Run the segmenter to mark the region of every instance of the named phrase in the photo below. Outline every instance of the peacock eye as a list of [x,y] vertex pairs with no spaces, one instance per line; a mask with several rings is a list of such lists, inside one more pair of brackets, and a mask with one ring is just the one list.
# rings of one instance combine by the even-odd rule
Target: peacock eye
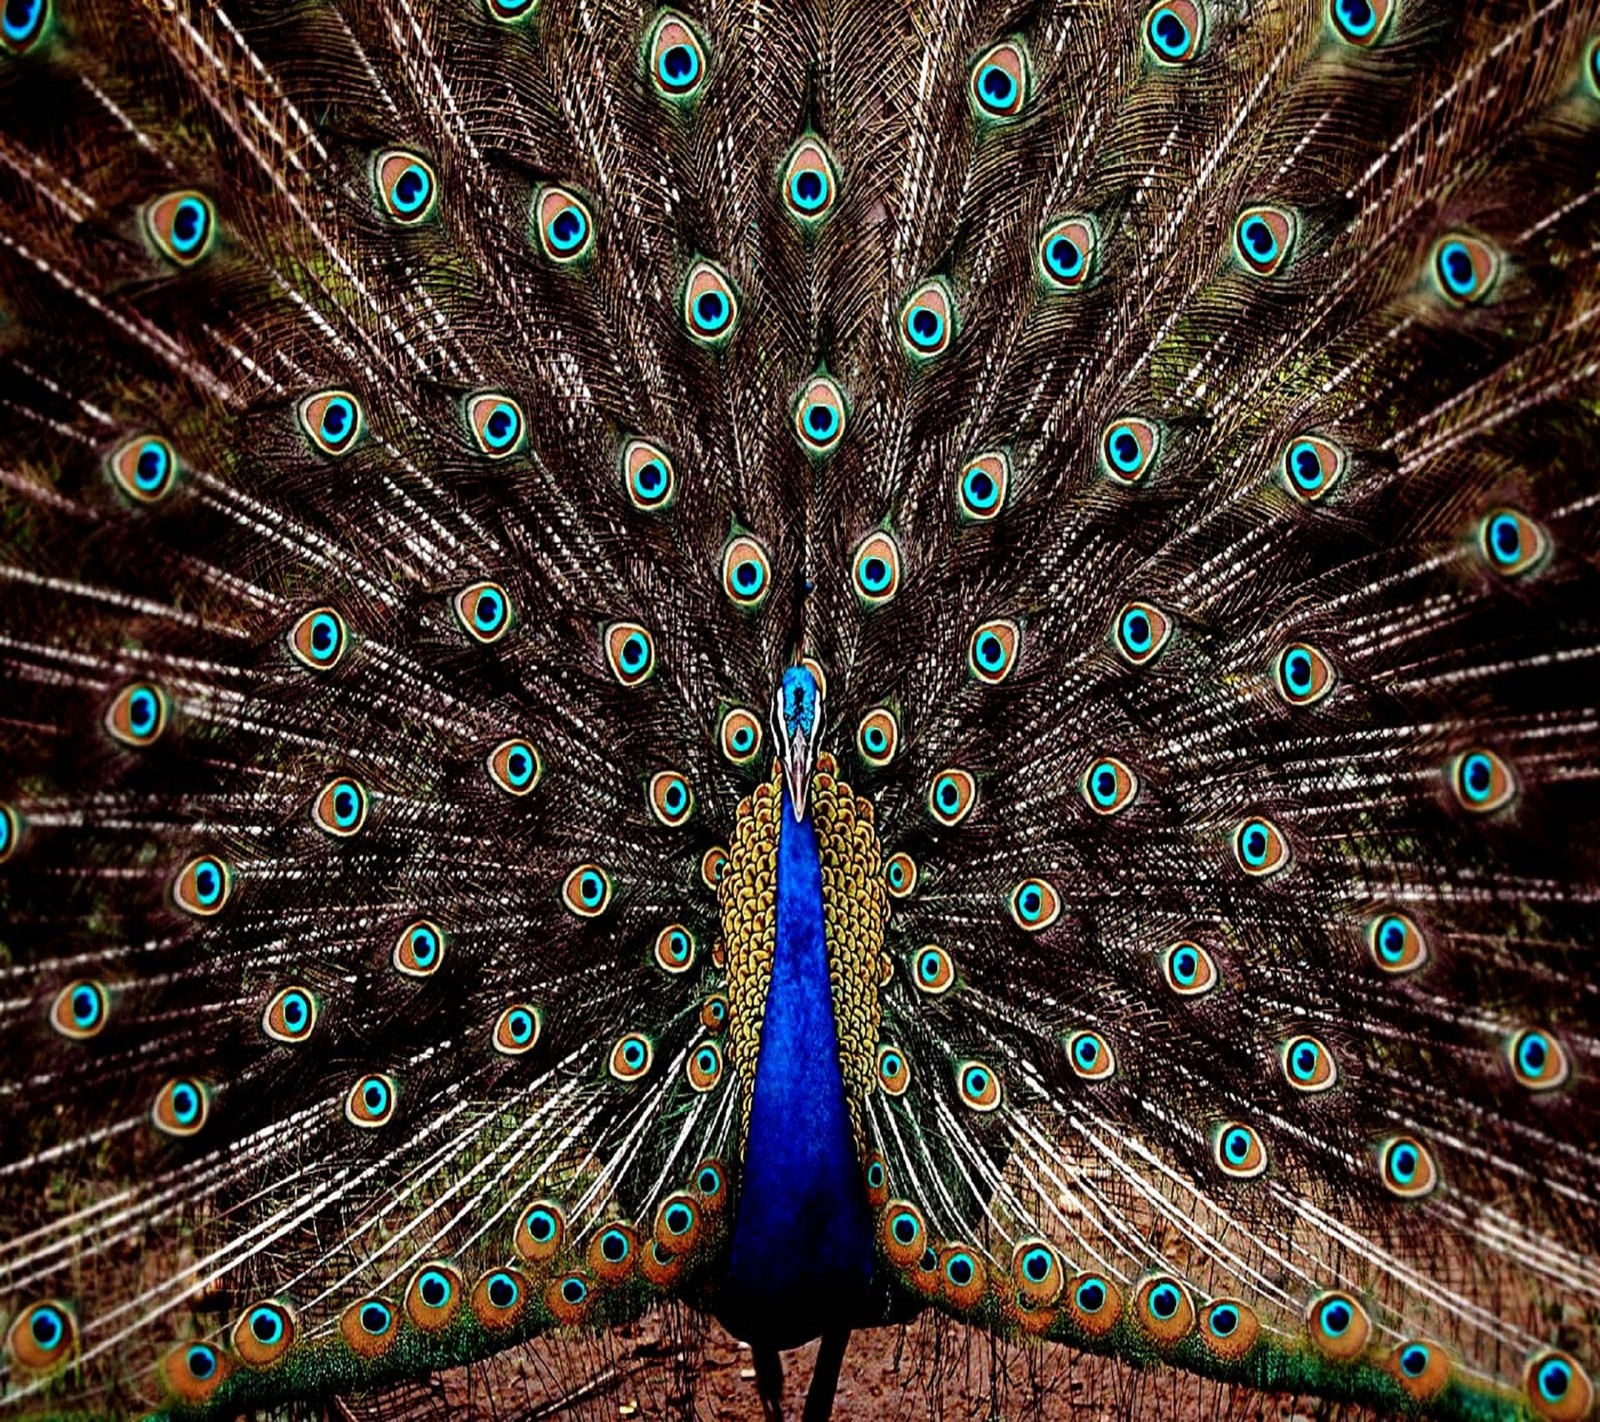
[[1073,1033],[1067,1040],[1068,1059],[1074,1073],[1086,1081],[1100,1081],[1110,1078],[1115,1072],[1114,1055],[1107,1041],[1097,1031],[1083,1030]]
[[701,861],[701,878],[706,887],[715,894],[727,870],[729,862],[729,857],[726,849],[719,845],[713,845],[704,852]]
[[681,924],[672,924],[661,930],[656,939],[654,949],[654,960],[661,969],[672,974],[680,974],[686,972],[693,966],[696,950],[696,942],[691,932]]
[[1090,275],[1096,243],[1096,229],[1088,217],[1068,217],[1055,223],[1046,229],[1040,241],[1038,252],[1039,269],[1048,289],[1073,290],[1082,286]]
[[1126,605],[1119,611],[1113,624],[1113,637],[1118,651],[1124,660],[1135,666],[1141,666],[1152,660],[1166,644],[1172,629],[1171,621],[1166,615],[1149,603],[1133,602]]
[[1135,1317],[1145,1330],[1163,1344],[1169,1344],[1187,1336],[1193,1327],[1194,1317],[1193,1303],[1187,1291],[1178,1280],[1167,1274],[1158,1274],[1143,1281],[1135,1296],[1134,1307]]
[[1267,1159],[1265,1148],[1258,1134],[1252,1127],[1240,1122],[1229,1122],[1216,1132],[1213,1145],[1215,1162],[1225,1174],[1236,1179],[1249,1179],[1259,1175],[1266,1169]]
[[699,1226],[701,1213],[697,1202],[691,1194],[681,1191],[668,1196],[658,1209],[653,1232],[657,1243],[664,1244],[670,1249],[681,1252],[691,1247]]
[[1093,762],[1085,773],[1080,786],[1086,802],[1092,810],[1101,815],[1114,815],[1124,809],[1133,801],[1138,789],[1138,781],[1133,771],[1121,761],[1112,757],[1104,757]]
[[537,235],[545,256],[553,262],[564,265],[580,261],[590,255],[593,247],[594,233],[592,216],[586,204],[568,189],[554,184],[538,189],[533,205]]
[[50,1013],[50,1025],[61,1035],[71,1040],[86,1040],[96,1035],[103,1029],[109,1014],[109,998],[106,988],[96,980],[81,979],[68,984],[59,991],[53,1001]]
[[304,665],[314,670],[325,670],[337,666],[348,645],[348,629],[341,616],[331,607],[320,607],[304,614],[288,632],[288,646],[292,655]]
[[191,266],[202,258],[210,247],[214,232],[214,209],[209,199],[195,191],[181,191],[164,195],[146,206],[144,217],[147,232],[162,255],[181,267]]
[[1529,1359],[1524,1372],[1524,1384],[1537,1416],[1548,1422],[1575,1422],[1590,1415],[1594,1399],[1594,1387],[1588,1376],[1571,1356],[1558,1350],[1546,1348],[1536,1353]]
[[232,872],[222,860],[212,855],[202,855],[187,862],[179,871],[172,884],[171,895],[176,906],[194,916],[207,917],[218,913],[226,903],[232,888]]
[[930,812],[941,825],[951,827],[961,822],[971,810],[976,800],[977,784],[972,774],[963,769],[951,767],[940,771],[933,779],[929,788],[927,801]]
[[1531,1091],[1545,1091],[1554,1089],[1564,1084],[1570,1072],[1570,1061],[1561,1043],[1550,1033],[1536,1029],[1525,1029],[1516,1033],[1507,1044],[1506,1053],[1514,1076],[1518,1084]]
[[909,1060],[898,1047],[885,1044],[879,1047],[877,1055],[877,1077],[880,1088],[890,1097],[903,1096],[910,1084],[911,1072]]
[[1153,466],[1159,448],[1159,431],[1149,421],[1133,416],[1127,416],[1113,422],[1105,428],[1101,443],[1101,459],[1104,472],[1120,482],[1132,485],[1143,478]]
[[738,298],[728,277],[715,264],[701,260],[691,271],[685,285],[683,299],[683,316],[689,335],[699,343],[710,346],[720,346],[730,338],[736,326],[739,314]]
[[540,781],[543,770],[542,761],[536,749],[524,738],[511,738],[502,742],[493,749],[486,758],[486,768],[492,782],[505,793],[515,796],[523,796],[532,791]]
[[1364,48],[1375,44],[1382,35],[1394,6],[1394,0],[1328,0],[1328,19],[1333,32],[1346,42]]
[[892,711],[886,707],[877,707],[866,713],[858,724],[856,739],[858,753],[868,765],[879,768],[888,765],[893,759],[898,748],[899,730],[897,721]]
[[442,930],[429,920],[417,920],[401,931],[393,950],[392,961],[396,970],[407,976],[424,977],[434,974],[442,961],[445,948],[445,938]]
[[728,1004],[726,996],[721,993],[713,993],[705,999],[700,1012],[700,1022],[710,1031],[719,1033],[726,1024],[728,1013]]
[[1252,1309],[1236,1300],[1215,1300],[1202,1311],[1200,1325],[1202,1339],[1212,1353],[1228,1360],[1240,1359],[1247,1354],[1259,1335],[1260,1322]]
[[1373,918],[1368,925],[1367,933],[1368,945],[1377,966],[1385,973],[1398,976],[1415,971],[1424,965],[1428,957],[1427,941],[1416,923],[1407,914],[1387,913]]
[[918,878],[918,871],[915,862],[910,855],[902,851],[890,856],[885,865],[885,880],[890,894],[897,898],[905,898],[915,891]]
[[1161,963],[1163,978],[1169,988],[1180,996],[1197,997],[1209,992],[1219,982],[1219,975],[1214,959],[1206,949],[1193,941],[1183,940],[1174,944],[1163,954]]
[[349,1313],[357,1327],[369,1338],[378,1339],[386,1337],[394,1329],[397,1319],[395,1311],[379,1299],[366,1299],[353,1306]]
[[675,470],[672,460],[657,446],[643,439],[633,439],[624,446],[622,464],[625,488],[632,504],[641,511],[654,512],[663,510],[674,501],[676,491]]
[[1114,1327],[1122,1312],[1122,1298],[1116,1286],[1104,1276],[1093,1272],[1079,1274],[1071,1281],[1068,1296],[1073,1322],[1092,1337],[1101,1337]]
[[1310,1094],[1325,1091],[1336,1085],[1338,1078],[1337,1065],[1333,1056],[1324,1043],[1312,1036],[1297,1036],[1284,1043],[1280,1051],[1280,1060],[1285,1077],[1291,1087],[1297,1091]]
[[750,762],[759,752],[763,734],[759,720],[748,708],[734,707],[724,713],[719,726],[719,741],[722,753],[730,762],[741,765]]
[[691,1087],[698,1092],[707,1092],[714,1088],[720,1080],[723,1068],[722,1053],[715,1043],[707,1042],[698,1047],[689,1057],[686,1064],[686,1074]]
[[1312,705],[1326,697],[1333,688],[1336,679],[1331,664],[1317,649],[1305,643],[1294,643],[1284,650],[1274,663],[1274,678],[1279,695],[1290,705],[1300,707]]
[[1450,768],[1450,782],[1456,797],[1463,807],[1474,813],[1489,813],[1504,806],[1514,797],[1517,787],[1516,779],[1510,768],[1498,755],[1488,749],[1476,748],[1456,757]]
[[270,1366],[283,1356],[295,1340],[296,1328],[293,1313],[277,1302],[265,1302],[251,1307],[237,1322],[231,1334],[235,1353],[248,1367],[263,1368]]
[[499,641],[512,624],[512,607],[505,589],[496,582],[485,580],[469,584],[453,597],[453,606],[458,622],[473,639],[486,645]]
[[408,1284],[405,1301],[407,1314],[413,1325],[424,1332],[436,1332],[447,1326],[457,1312],[464,1288],[460,1275],[453,1267],[442,1263],[434,1263],[419,1269]]
[[713,1208],[720,1204],[723,1199],[724,1189],[724,1179],[721,1167],[714,1161],[709,1160],[702,1163],[694,1173],[695,1188],[703,1205]]
[[176,478],[177,460],[171,445],[166,439],[155,435],[141,435],[122,443],[111,456],[109,466],[113,479],[123,493],[138,502],[152,504],[161,500],[171,491]]
[[1004,504],[1010,477],[1010,460],[1003,450],[976,456],[963,466],[957,484],[958,507],[962,518],[973,521],[989,521],[997,516]]
[[559,1251],[566,1232],[565,1215],[553,1201],[540,1201],[528,1208],[519,1222],[515,1242],[516,1251],[521,1258],[531,1263],[538,1263],[550,1259]]
[[204,1086],[194,1078],[179,1077],[167,1081],[157,1093],[151,1109],[151,1119],[155,1127],[164,1134],[176,1137],[189,1137],[200,1131],[206,1122],[209,1112],[209,1094]]
[[297,1044],[306,1040],[314,1029],[318,1014],[317,1001],[310,991],[301,986],[289,986],[278,991],[267,1004],[262,1017],[262,1029],[269,1038],[287,1044]]
[[1287,841],[1275,825],[1260,816],[1245,820],[1236,830],[1232,840],[1235,856],[1241,868],[1251,876],[1262,877],[1274,874],[1287,867],[1290,860],[1290,849]]
[[833,207],[836,196],[836,182],[834,166],[828,153],[819,140],[809,137],[800,142],[791,153],[782,177],[782,196],[790,213],[805,224],[819,223]]
[[492,18],[503,24],[515,24],[527,19],[535,13],[539,0],[485,0],[487,11]]
[[313,394],[302,400],[296,410],[300,424],[316,448],[330,457],[342,456],[353,447],[363,427],[362,413],[354,396],[342,390],[329,390]]
[[344,1109],[346,1119],[355,1126],[373,1129],[386,1125],[393,1116],[397,1103],[397,1094],[394,1081],[386,1075],[375,1073],[364,1076],[355,1082],[346,1097]]
[[655,664],[655,651],[653,639],[643,627],[631,622],[619,622],[606,627],[603,639],[608,664],[615,678],[626,687],[637,686],[649,678],[653,672]]
[[1203,35],[1203,19],[1198,6],[1191,0],[1169,0],[1152,8],[1146,15],[1143,31],[1148,50],[1159,64],[1173,66],[1187,64],[1198,56]]
[[509,397],[493,393],[484,393],[469,397],[466,407],[468,427],[479,450],[491,458],[504,458],[516,452],[524,438],[526,423],[521,407]]
[[8,0],[0,11],[0,38],[5,48],[16,54],[24,53],[36,43],[43,32],[50,15],[49,0]]
[[649,1071],[653,1061],[653,1046],[648,1037],[638,1033],[629,1033],[620,1038],[614,1046],[609,1059],[609,1069],[612,1076],[623,1082],[630,1082],[640,1079]]
[[706,69],[705,50],[696,32],[686,20],[673,12],[664,12],[656,22],[649,45],[649,67],[652,80],[658,92],[671,99],[682,102],[693,98],[703,82]]
[[1061,902],[1052,885],[1040,878],[1030,878],[1020,883],[1012,892],[1009,902],[1011,915],[1018,926],[1029,932],[1041,931],[1055,922],[1061,912]]
[[1030,69],[1025,51],[1019,42],[1008,40],[994,45],[982,55],[972,69],[968,96],[979,119],[1002,120],[1016,117],[1022,110],[1028,96]]
[[1383,1142],[1379,1149],[1379,1172],[1383,1185],[1394,1194],[1403,1198],[1420,1198],[1430,1193],[1438,1184],[1438,1173],[1431,1154],[1414,1136],[1400,1135]]
[[899,590],[901,571],[901,557],[898,544],[890,534],[880,531],[871,534],[859,544],[852,558],[852,577],[857,596],[867,606],[878,606],[891,600]]
[[912,293],[900,312],[900,334],[903,348],[912,359],[919,361],[933,358],[948,350],[954,336],[955,316],[953,299],[947,285],[943,280],[935,278],[925,282]]
[[1517,576],[1530,570],[1543,560],[1550,548],[1550,538],[1541,526],[1515,509],[1499,509],[1491,512],[1479,527],[1479,545],[1491,568],[1505,576]]
[[993,1069],[983,1062],[968,1061],[956,1065],[956,1076],[959,1099],[967,1108],[980,1112],[991,1112],[1001,1104],[1002,1096],[1000,1079]]
[[338,837],[347,837],[355,834],[363,827],[369,810],[369,797],[363,785],[349,777],[339,777],[327,783],[314,799],[311,810],[312,821],[326,833]]
[[518,1003],[508,1007],[499,1014],[492,1031],[492,1044],[495,1051],[508,1056],[523,1055],[538,1043],[543,1019],[538,1009],[528,1004]]
[[179,1345],[166,1354],[160,1365],[164,1382],[175,1398],[190,1406],[201,1406],[220,1386],[229,1372],[229,1361],[215,1348],[208,1344],[193,1342]]
[[19,1311],[6,1333],[5,1352],[22,1369],[32,1372],[42,1372],[55,1368],[76,1350],[78,1339],[76,1322],[67,1308],[54,1302],[39,1302]]
[[827,376],[817,376],[807,383],[795,406],[795,426],[803,447],[813,454],[820,456],[831,453],[843,437],[847,415],[845,396],[837,383]]
[[651,812],[664,825],[675,827],[685,823],[694,808],[694,797],[688,779],[676,770],[656,773],[649,782],[647,799]]
[[488,1329],[495,1330],[508,1328],[516,1322],[522,1311],[525,1295],[524,1289],[518,1275],[509,1270],[501,1268],[492,1270],[483,1276],[474,1287],[471,1300],[474,1314],[478,1322]]
[[724,592],[739,607],[752,610],[760,607],[770,591],[771,573],[769,557],[760,543],[749,535],[740,535],[730,540],[724,551],[722,561],[722,580]]
[[972,675],[980,681],[991,685],[1001,683],[1011,672],[1017,663],[1021,644],[1021,631],[1017,623],[1006,619],[997,619],[980,624],[969,638],[968,667]]
[[613,890],[611,878],[601,866],[592,863],[580,865],[569,872],[563,883],[562,898],[568,909],[579,917],[592,918],[602,914],[609,905]]
[[165,692],[150,682],[135,682],[119,692],[106,712],[104,723],[110,735],[124,745],[134,748],[147,747],[159,738],[166,726],[169,712],[169,704]]
[[1025,1303],[1032,1308],[1047,1308],[1058,1299],[1065,1285],[1065,1270],[1053,1247],[1046,1240],[1034,1238],[1021,1241],[1013,1251],[1010,1271],[1011,1279]]
[[1329,440],[1313,435],[1306,435],[1291,441],[1284,451],[1283,462],[1285,482],[1291,493],[1306,502],[1317,503],[1330,492],[1344,472],[1348,457],[1343,449]]
[[1289,257],[1295,234],[1295,222],[1292,213],[1272,206],[1254,206],[1244,210],[1236,221],[1233,234],[1234,252],[1243,268],[1254,275],[1264,276],[1274,274]]
[[919,950],[913,957],[911,968],[912,981],[918,990],[930,996],[938,996],[944,994],[955,984],[956,978],[955,966],[949,953],[941,947],[930,944]]
[[1498,253],[1485,242],[1467,235],[1453,235],[1440,240],[1433,249],[1431,266],[1434,281],[1439,292],[1450,304],[1460,307],[1476,304],[1487,296],[1499,272],[1500,260]]
[[418,155],[401,150],[386,150],[378,155],[374,163],[377,191],[385,212],[394,222],[404,225],[416,224],[427,218],[433,210],[437,194],[436,180],[432,167]]

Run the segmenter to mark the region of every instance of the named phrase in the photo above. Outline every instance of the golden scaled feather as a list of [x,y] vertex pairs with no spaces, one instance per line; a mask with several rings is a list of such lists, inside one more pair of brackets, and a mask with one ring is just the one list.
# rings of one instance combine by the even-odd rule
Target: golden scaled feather
[[[3,0],[0,43],[0,1415],[33,1418],[502,1415],[520,1367],[573,1407],[615,1412],[615,1342],[644,1319],[675,1353],[661,1415],[704,1414],[708,1317],[752,1343],[751,1413],[783,1414],[782,1348],[824,1335],[804,1416],[825,1419],[852,1330],[913,1328],[936,1366],[892,1411],[1062,1416],[1087,1376],[1128,1416],[1279,1405],[1279,1393],[1366,1415],[1570,1421],[1593,1415],[1600,1311],[1600,1002],[1595,791],[1600,759],[1600,7],[1591,0],[959,0],[933,5],[844,0]],[[951,1342],[987,1359],[974,1386],[940,1365]],[[817,1294],[817,1269],[847,1256],[855,1283]]]

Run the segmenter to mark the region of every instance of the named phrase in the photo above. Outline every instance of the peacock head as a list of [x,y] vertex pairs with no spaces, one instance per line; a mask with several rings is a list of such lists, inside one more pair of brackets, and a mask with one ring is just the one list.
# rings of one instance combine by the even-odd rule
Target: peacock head
[[804,816],[809,783],[814,766],[816,741],[820,732],[823,693],[816,677],[806,666],[790,667],[784,674],[774,696],[773,723],[794,816],[797,821]]

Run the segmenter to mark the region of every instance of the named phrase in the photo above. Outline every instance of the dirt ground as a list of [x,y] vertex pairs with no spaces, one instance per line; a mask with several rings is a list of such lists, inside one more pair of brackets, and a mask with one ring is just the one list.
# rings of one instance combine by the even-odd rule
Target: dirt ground
[[[1219,1419],[1231,1422],[1368,1422],[1371,1412],[1249,1392],[1166,1369],[1143,1370],[1062,1348],[1008,1346],[944,1320],[924,1317],[909,1326],[856,1333],[846,1356],[833,1415],[835,1422],[893,1422],[897,1419],[934,1419],[938,1422],[996,1422],[1000,1419]],[[638,1422],[678,1418],[688,1422],[761,1422],[750,1351],[717,1326],[686,1312],[666,1312],[597,1338],[542,1340],[470,1369],[456,1370],[381,1403],[341,1398],[322,1414],[328,1422],[427,1422],[448,1418],[527,1422],[550,1418]],[[785,1417],[799,1419],[816,1349],[816,1344],[785,1356]]]

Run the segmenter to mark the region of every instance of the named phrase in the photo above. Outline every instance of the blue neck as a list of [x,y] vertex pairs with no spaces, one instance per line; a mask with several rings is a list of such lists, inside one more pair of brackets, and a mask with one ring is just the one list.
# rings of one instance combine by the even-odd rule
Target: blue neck
[[773,968],[760,1043],[748,1143],[738,1194],[724,1301],[718,1311],[734,1333],[769,1346],[792,1347],[854,1321],[871,1280],[874,1240],[842,1079],[825,940],[819,852],[811,814],[796,822],[785,790],[781,812],[776,897],[777,922]]

